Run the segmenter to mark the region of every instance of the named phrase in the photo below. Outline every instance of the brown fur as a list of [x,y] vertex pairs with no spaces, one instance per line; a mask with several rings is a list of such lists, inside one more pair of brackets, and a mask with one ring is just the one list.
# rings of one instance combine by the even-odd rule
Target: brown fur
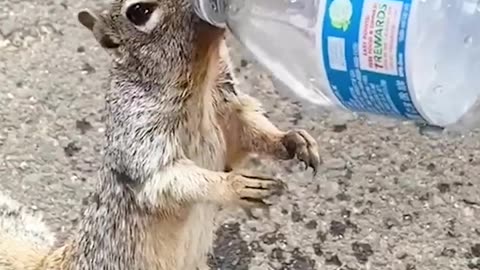
[[124,16],[127,0],[116,0],[107,14],[99,15],[85,11],[79,13],[79,22],[92,31],[99,44],[109,51],[113,58],[109,88],[106,95],[106,131],[107,143],[96,194],[87,208],[77,232],[58,248],[36,250],[12,240],[7,246],[2,244],[4,237],[0,233],[0,270],[34,269],[63,270],[115,269],[206,270],[206,256],[212,246],[215,215],[219,206],[267,207],[263,200],[281,191],[285,185],[278,180],[239,173],[235,168],[251,153],[282,159],[298,158],[316,171],[319,161],[316,141],[304,130],[281,131],[265,117],[258,101],[236,89],[229,67],[229,61],[224,38],[224,30],[212,27],[201,21],[193,14],[189,0],[147,0],[159,4],[154,16],[158,23],[136,27]]

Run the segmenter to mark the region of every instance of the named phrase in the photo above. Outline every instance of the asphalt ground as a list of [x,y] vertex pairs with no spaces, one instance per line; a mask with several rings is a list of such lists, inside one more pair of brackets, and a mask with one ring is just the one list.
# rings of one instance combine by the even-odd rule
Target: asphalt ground
[[[287,99],[273,84],[268,74],[246,55],[236,42],[232,42],[231,48],[242,90],[250,93],[262,101],[271,120],[284,129],[305,128],[318,140],[324,163],[317,177],[313,179],[311,171],[305,172],[295,161],[279,162],[252,159],[251,169],[285,179],[290,189],[272,208],[271,218],[261,216],[256,220],[247,219],[242,212],[224,213],[211,262],[213,269],[323,269],[327,270],[394,269],[403,270],[480,269],[480,154],[480,141],[477,132],[462,137],[422,136],[414,126],[394,121],[368,120],[343,115],[313,111],[293,99]],[[97,45],[92,36],[77,23],[75,16],[79,9],[86,7],[98,8],[108,3],[102,1],[66,0],[3,0],[0,6],[0,190],[35,211],[43,214],[47,223],[60,236],[67,233],[78,221],[81,210],[93,188],[101,156],[104,126],[102,120],[103,100],[109,57]]]

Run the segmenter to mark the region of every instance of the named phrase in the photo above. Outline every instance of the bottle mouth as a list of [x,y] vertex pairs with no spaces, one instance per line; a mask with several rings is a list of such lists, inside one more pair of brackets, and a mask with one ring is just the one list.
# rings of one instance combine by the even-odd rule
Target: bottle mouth
[[193,7],[196,14],[203,20],[214,26],[221,28],[226,28],[226,18],[225,5],[225,1],[221,0],[192,0]]

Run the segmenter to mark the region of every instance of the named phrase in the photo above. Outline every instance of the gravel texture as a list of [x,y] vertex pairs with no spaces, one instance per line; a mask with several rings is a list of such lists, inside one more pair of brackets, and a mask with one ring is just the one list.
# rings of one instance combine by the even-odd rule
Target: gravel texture
[[[242,89],[262,100],[270,118],[282,128],[305,128],[318,140],[324,162],[317,177],[313,178],[311,171],[303,171],[300,165],[293,161],[279,162],[252,159],[251,165],[254,170],[283,178],[289,185],[289,192],[274,202],[270,218],[259,214],[257,219],[247,219],[242,212],[224,213],[223,223],[217,231],[218,238],[211,261],[212,269],[302,269],[349,270],[372,269],[424,270],[443,269],[480,269],[480,142],[478,133],[457,137],[420,135],[413,125],[381,119],[369,121],[349,115],[314,111],[278,93],[268,75],[233,42],[232,49]],[[103,1],[45,0],[7,0],[0,7],[0,190],[44,215],[49,225],[61,235],[77,223],[81,209],[95,181],[103,142],[102,110],[108,55],[99,48],[88,31],[79,26],[75,16],[79,9],[86,7],[98,8],[105,5]]]

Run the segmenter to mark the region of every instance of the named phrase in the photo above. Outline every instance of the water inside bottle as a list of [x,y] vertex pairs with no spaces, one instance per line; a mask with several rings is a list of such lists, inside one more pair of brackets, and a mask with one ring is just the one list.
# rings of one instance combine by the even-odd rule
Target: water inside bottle
[[[259,1],[245,0],[231,3],[230,14],[230,28],[234,29],[234,33],[245,46],[254,54],[256,59],[270,70],[284,84],[299,97],[306,99],[321,106],[332,106],[336,97],[327,94],[324,88],[329,86],[321,84],[323,79],[318,63],[319,59],[316,44],[318,21],[317,7],[321,1],[303,0],[269,0]],[[264,44],[271,44],[266,51]]]
[[[434,125],[446,126],[454,124],[465,117],[467,110],[471,115],[473,106],[479,97],[480,71],[480,32],[477,27],[480,23],[480,0],[422,0],[413,2],[415,7],[411,12],[407,40],[407,74],[414,102],[423,116]],[[268,67],[271,72],[297,96],[324,107],[335,105],[342,107],[330,90],[323,64],[317,41],[323,19],[319,15],[324,7],[324,1],[316,0],[234,0],[230,6],[229,25],[239,40],[253,53],[260,63]]]
[[480,34],[477,30],[480,23],[480,15],[478,5],[478,0],[455,1],[435,0],[421,0],[417,8],[418,15],[410,36],[410,47],[408,52],[411,63],[412,72],[410,76],[412,85],[415,89],[416,98],[423,113],[428,117],[430,121],[439,125],[451,125],[458,121],[471,108],[478,98],[480,78]]

